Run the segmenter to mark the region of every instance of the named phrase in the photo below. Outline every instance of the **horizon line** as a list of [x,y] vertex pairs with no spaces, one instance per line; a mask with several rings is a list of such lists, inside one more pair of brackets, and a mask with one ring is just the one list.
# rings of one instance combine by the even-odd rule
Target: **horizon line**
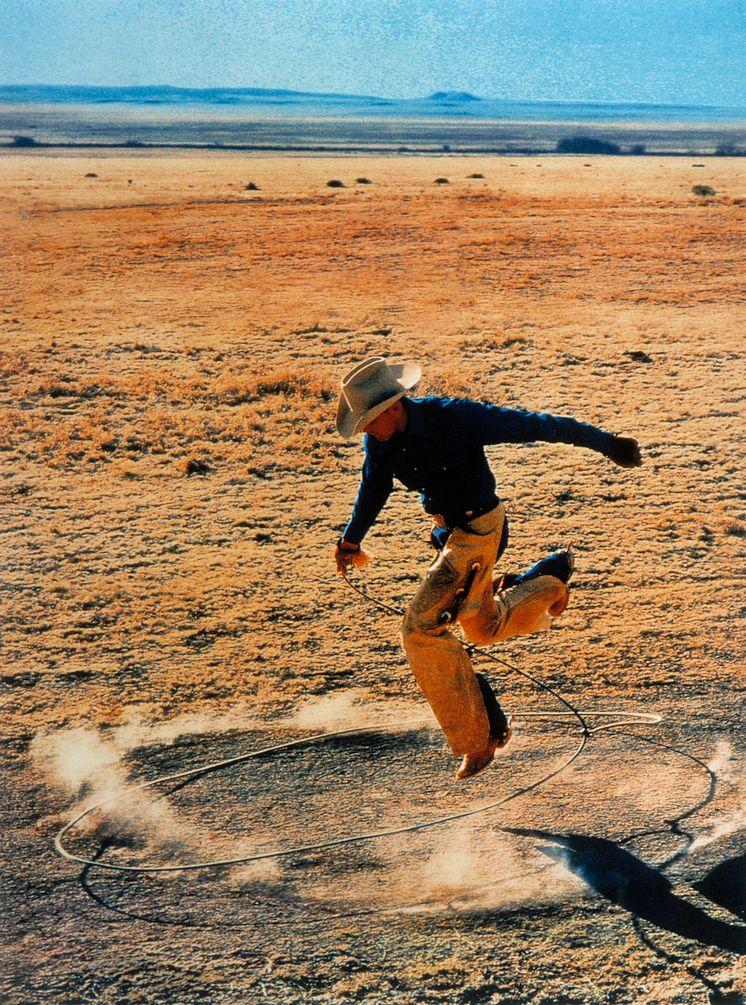
[[675,102],[662,100],[575,98],[524,98],[490,97],[459,89],[440,88],[427,94],[414,97],[386,97],[379,95],[334,91],[311,91],[280,87],[261,87],[253,85],[229,86],[218,85],[202,86],[157,83],[145,84],[113,84],[47,83],[0,83],[0,89],[31,89],[35,88],[125,91],[151,91],[158,90],[201,93],[210,92],[234,92],[277,93],[289,95],[324,98],[362,99],[389,102],[411,102],[452,98],[453,100],[515,104],[595,105],[612,107],[619,105],[642,107],[746,109],[746,104],[739,105],[708,102]]

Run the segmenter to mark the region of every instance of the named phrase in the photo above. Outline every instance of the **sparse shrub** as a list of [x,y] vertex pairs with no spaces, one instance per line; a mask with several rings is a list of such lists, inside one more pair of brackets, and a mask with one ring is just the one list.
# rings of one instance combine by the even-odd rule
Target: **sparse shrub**
[[371,180],[365,177],[360,177],[356,179],[356,184],[367,185],[372,184]]
[[34,147],[38,145],[38,143],[33,137],[25,135],[13,135],[11,145],[24,148]]
[[626,355],[631,359],[635,361],[648,364],[653,362],[653,358],[645,352],[641,350],[633,350],[627,352]]
[[468,178],[473,179],[484,179],[484,174],[480,173],[473,173],[469,175],[468,174]]
[[314,378],[291,370],[281,370],[273,373],[258,375],[254,373],[243,373],[240,378],[233,376],[215,389],[217,399],[227,404],[234,404],[257,401],[264,397],[281,394],[287,397],[316,398],[325,401],[330,401],[335,394],[326,385]]
[[336,188],[345,188],[344,182],[338,179],[334,179],[327,181],[327,187]]
[[444,177],[440,177],[436,178],[434,183],[437,184],[447,184],[449,183],[449,179]]
[[259,190],[259,186],[255,183],[253,182],[249,182],[249,183],[245,185],[245,190],[253,191],[257,191]]
[[199,458],[191,457],[184,462],[184,471],[189,476],[196,474],[205,475],[210,471],[210,467],[207,462]]
[[139,453],[146,452],[148,448],[148,444],[139,437],[131,434],[127,436],[125,443],[125,449],[131,452]]
[[716,195],[716,191],[711,186],[699,184],[692,187],[692,193],[697,196],[705,198],[708,197],[713,197]]
[[557,142],[556,151],[559,153],[582,154],[619,154],[622,150],[616,143],[585,136],[575,136],[561,139]]

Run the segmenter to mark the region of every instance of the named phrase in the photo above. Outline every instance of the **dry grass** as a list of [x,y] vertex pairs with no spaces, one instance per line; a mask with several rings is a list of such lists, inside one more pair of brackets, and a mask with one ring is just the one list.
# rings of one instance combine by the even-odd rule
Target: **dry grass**
[[[136,372],[117,373],[107,358],[86,355],[85,366],[102,374],[95,380],[72,376],[69,370],[56,373],[56,352],[47,350],[42,353],[5,353],[4,372],[8,397],[21,406],[4,406],[0,447],[18,462],[38,461],[53,469],[93,471],[116,460],[158,459],[159,463],[179,462],[187,455],[209,456],[216,463],[252,465],[258,471],[272,461],[288,471],[305,470],[309,458],[322,461],[321,450],[333,453],[331,407],[334,391],[303,367],[278,369],[259,374],[245,363],[235,364],[221,352],[182,355],[172,366],[147,365]],[[278,435],[285,446],[280,458],[274,445]],[[39,374],[50,371],[55,374],[39,380]],[[148,364],[155,353],[148,350]]]
[[[89,900],[49,844],[72,799],[41,756],[44,733],[111,752],[118,776],[148,777],[285,737],[312,700],[355,705],[357,718],[399,719],[422,708],[400,650],[397,620],[357,601],[333,571],[332,549],[354,499],[361,455],[334,432],[335,390],[341,373],[367,354],[420,361],[423,390],[569,414],[640,437],[646,466],[628,473],[585,451],[549,445],[490,447],[489,454],[511,517],[511,569],[569,541],[578,559],[571,604],[556,630],[508,645],[499,651],[585,706],[660,711],[662,741],[707,761],[724,746],[732,751],[732,777],[722,774],[712,805],[669,825],[709,784],[695,762],[627,735],[595,735],[586,758],[535,799],[513,802],[499,821],[620,840],[653,868],[682,850],[682,829],[705,836],[743,811],[743,788],[736,769],[745,746],[742,673],[743,467],[743,198],[740,162],[718,157],[700,174],[723,198],[695,200],[688,158],[609,158],[582,172],[571,159],[448,159],[449,185],[435,186],[442,159],[301,160],[220,158],[52,158],[15,155],[0,160],[5,212],[7,298],[0,310],[0,491],[4,517],[3,638],[3,848],[16,865],[3,890],[8,917],[20,925],[0,985],[11,1001],[270,1001],[533,1002],[640,1005],[699,1001],[710,982],[746,991],[744,959],[647,924],[646,933],[670,955],[656,957],[638,938],[625,909],[537,868],[537,842],[521,838],[509,855],[496,837],[496,816],[482,816],[468,863],[476,906],[452,869],[435,870],[441,898],[429,914],[367,916],[303,927],[304,912],[344,902],[357,909],[421,898],[429,867],[468,851],[470,832],[456,829],[284,866],[261,880],[227,873],[132,881],[94,876],[95,890],[135,915],[189,921],[189,928],[118,917]],[[452,766],[436,735],[380,734],[373,744],[330,745],[210,778],[154,805],[179,808],[169,823],[225,848],[403,820],[498,794],[541,771],[573,743],[564,729],[525,721],[508,756],[466,792],[451,783]],[[428,525],[413,496],[397,490],[367,542],[373,595],[404,605],[429,560]],[[688,904],[692,882],[737,849],[737,829],[665,873]],[[501,668],[493,677],[510,709],[545,706],[533,687]],[[373,185],[326,190],[330,177],[372,179]],[[249,176],[261,187],[261,199],[236,201]],[[327,704],[312,720],[327,728],[336,721]],[[476,195],[465,176],[485,174]]]

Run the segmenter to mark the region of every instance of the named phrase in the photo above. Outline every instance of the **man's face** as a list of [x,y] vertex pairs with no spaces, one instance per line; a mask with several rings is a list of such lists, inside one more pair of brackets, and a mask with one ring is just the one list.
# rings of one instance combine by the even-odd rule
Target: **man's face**
[[372,436],[377,440],[383,442],[387,441],[398,431],[403,431],[406,424],[406,413],[400,398],[363,428],[363,432]]

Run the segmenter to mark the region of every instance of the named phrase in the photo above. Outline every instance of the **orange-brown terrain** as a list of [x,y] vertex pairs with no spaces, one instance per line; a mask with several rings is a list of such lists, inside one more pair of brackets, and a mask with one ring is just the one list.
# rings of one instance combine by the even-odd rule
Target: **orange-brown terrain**
[[[3,239],[0,438],[3,558],[2,783],[3,919],[0,1000],[15,1003],[471,1003],[564,1005],[746,1001],[746,805],[743,647],[744,559],[743,430],[746,183],[739,158],[323,158],[211,156],[54,156],[7,154],[0,159]],[[521,568],[555,546],[572,543],[577,563],[570,607],[549,632],[496,646],[492,654],[544,681],[584,713],[591,732],[581,754],[550,781],[502,805],[492,805],[565,763],[582,738],[577,719],[534,719],[525,713],[565,711],[549,693],[505,665],[475,658],[517,719],[515,739],[490,770],[464,784],[402,658],[396,619],[358,596],[334,571],[332,550],[355,495],[362,450],[335,433],[336,386],[350,365],[373,353],[421,362],[424,393],[446,393],[567,414],[640,438],[646,464],[628,472],[587,451],[543,444],[488,449],[512,523],[505,568]],[[57,856],[53,838],[70,818],[123,786],[339,728],[354,732],[282,750],[180,783],[145,788],[88,816],[64,839],[71,852],[112,865],[161,866],[239,858],[411,825],[476,808],[482,811],[439,826],[219,868],[139,874],[86,868]],[[367,540],[370,594],[396,606],[405,604],[430,559],[427,522],[414,496],[397,490]],[[662,720],[599,730],[599,711],[656,713]]]

